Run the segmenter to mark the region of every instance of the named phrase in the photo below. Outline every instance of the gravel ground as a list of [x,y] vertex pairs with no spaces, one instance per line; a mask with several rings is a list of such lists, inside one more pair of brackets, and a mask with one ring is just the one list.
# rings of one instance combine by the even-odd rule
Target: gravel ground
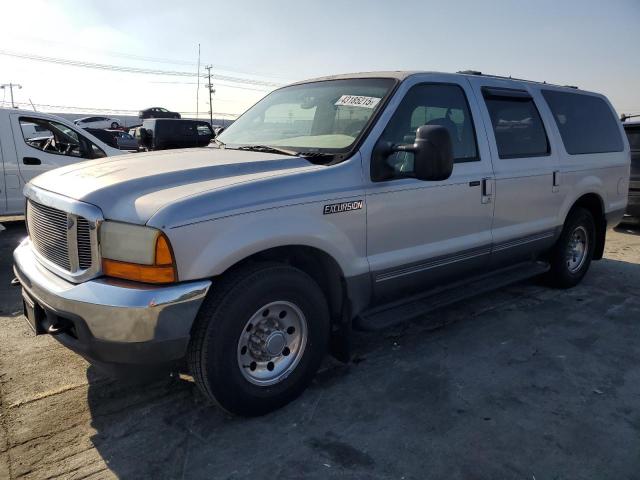
[[33,337],[22,316],[19,289],[10,287],[12,250],[24,233],[24,226],[16,221],[0,234],[0,478],[209,478],[501,479],[638,479],[640,455],[640,229],[631,225],[609,233],[605,259],[594,264],[581,286],[568,291],[551,290],[528,281],[440,311],[417,321],[376,333],[356,335],[356,358],[349,366],[328,360],[312,386],[299,400],[279,411],[258,419],[230,418],[205,402],[190,381],[174,379],[145,385],[112,382],[48,336]]

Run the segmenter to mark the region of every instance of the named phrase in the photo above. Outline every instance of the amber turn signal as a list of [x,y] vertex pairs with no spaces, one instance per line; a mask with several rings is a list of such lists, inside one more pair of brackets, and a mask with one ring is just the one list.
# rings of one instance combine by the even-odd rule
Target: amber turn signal
[[156,240],[154,260],[154,265],[146,265],[126,262],[108,259],[103,259],[103,272],[106,276],[148,283],[172,283],[178,280],[172,251],[168,240],[164,234],[160,233]]

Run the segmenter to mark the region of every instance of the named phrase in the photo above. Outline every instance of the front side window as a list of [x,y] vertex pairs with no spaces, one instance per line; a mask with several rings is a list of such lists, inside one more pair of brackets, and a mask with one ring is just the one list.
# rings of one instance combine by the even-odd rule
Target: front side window
[[590,95],[549,90],[543,90],[542,93],[551,110],[557,125],[567,153],[571,155],[593,153],[618,152],[623,150],[623,144],[619,128],[619,122],[607,104],[602,98]]
[[223,132],[217,139],[228,148],[254,146],[280,147],[298,152],[339,153],[346,153],[352,148],[384,101],[395,83],[393,79],[371,78],[373,79],[351,79],[323,81],[294,85],[274,91],[250,109]]
[[[464,91],[460,86],[444,84],[422,84],[413,87],[408,91],[389,122],[382,135],[380,141],[393,145],[414,144],[416,131],[422,125],[436,125],[445,127],[449,132],[453,144],[454,162],[459,163],[479,160],[473,122]],[[383,177],[388,179],[411,176],[414,170],[414,154],[409,152],[395,152],[384,159],[385,164],[382,169],[386,171]]]
[[503,159],[544,156],[549,154],[550,150],[547,136],[541,118],[533,100],[526,92],[517,90],[513,91],[497,89],[483,89],[485,100],[490,117],[496,141],[499,157]]
[[[77,132],[63,124],[53,121],[37,118],[20,117],[19,121],[25,143],[29,146],[47,153],[89,159],[101,158],[107,156],[102,150],[87,139],[78,134]],[[32,133],[36,128],[38,132],[38,136]]]

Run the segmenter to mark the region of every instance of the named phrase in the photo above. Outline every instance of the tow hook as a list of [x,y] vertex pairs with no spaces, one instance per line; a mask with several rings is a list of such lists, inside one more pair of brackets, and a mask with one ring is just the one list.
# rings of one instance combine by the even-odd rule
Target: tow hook
[[11,286],[20,286],[20,280],[16,277],[12,279],[10,283]]

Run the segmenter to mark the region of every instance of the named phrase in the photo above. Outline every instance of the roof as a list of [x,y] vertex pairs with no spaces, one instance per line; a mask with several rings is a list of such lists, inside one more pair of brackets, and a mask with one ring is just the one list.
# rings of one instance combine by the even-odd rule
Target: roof
[[563,88],[569,88],[576,91],[578,87],[567,85],[559,85],[550,83],[543,81],[537,81],[518,78],[487,74],[471,70],[460,71],[453,73],[447,72],[409,70],[406,71],[378,71],[350,73],[326,76],[295,82],[294,85],[312,82],[345,79],[372,78],[387,78],[396,79],[402,81],[413,75],[420,74],[434,74],[457,75],[472,77],[483,77],[507,80],[519,83],[533,83],[537,84]]

